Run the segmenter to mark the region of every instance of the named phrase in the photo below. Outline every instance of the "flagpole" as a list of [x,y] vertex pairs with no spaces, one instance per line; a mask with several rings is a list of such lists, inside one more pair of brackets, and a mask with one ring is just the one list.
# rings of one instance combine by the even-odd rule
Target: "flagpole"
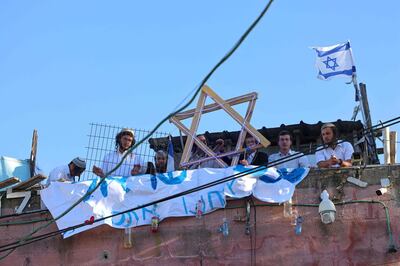
[[[359,103],[361,113],[362,113],[364,128],[370,128],[371,126],[371,119],[370,114],[366,112],[365,108],[367,108],[367,112],[368,112],[368,103],[366,98],[364,98],[364,93],[366,96],[365,92],[363,93],[362,93],[356,78],[356,74],[354,72],[353,79],[352,77],[353,84],[356,90],[356,97],[358,97],[360,104]],[[376,146],[373,134],[371,131],[366,133],[366,139],[365,146],[367,158],[373,163],[379,163],[379,160],[376,153]],[[374,156],[375,157],[370,157],[370,150]]]
[[[361,111],[363,120],[364,129],[367,128],[367,124],[365,112],[364,111],[363,98],[360,92],[360,91],[356,76],[356,73],[353,73],[352,80],[354,87],[356,91],[356,102],[358,98],[360,108],[358,109]],[[364,146],[365,150],[364,153],[366,156],[367,159],[369,156],[367,140],[368,136],[368,131],[364,142]]]
[[353,73],[352,78],[352,82],[354,86],[356,93],[356,102],[358,98],[361,113],[362,115],[364,125],[367,126],[367,121],[366,116],[364,111],[363,98],[360,92],[359,86],[357,80],[356,73]]

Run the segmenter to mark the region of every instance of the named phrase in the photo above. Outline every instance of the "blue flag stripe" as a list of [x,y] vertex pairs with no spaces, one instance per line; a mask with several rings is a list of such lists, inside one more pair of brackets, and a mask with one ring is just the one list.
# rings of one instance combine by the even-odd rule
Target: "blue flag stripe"
[[320,71],[319,70],[319,75],[325,78],[326,79],[330,77],[343,74],[344,75],[346,75],[351,76],[353,73],[353,68],[351,69],[340,71],[333,72],[324,74]]
[[317,55],[319,57],[323,57],[337,52],[342,51],[349,50],[350,48],[350,43],[348,42],[342,45],[332,49],[328,51],[320,51],[316,49]]

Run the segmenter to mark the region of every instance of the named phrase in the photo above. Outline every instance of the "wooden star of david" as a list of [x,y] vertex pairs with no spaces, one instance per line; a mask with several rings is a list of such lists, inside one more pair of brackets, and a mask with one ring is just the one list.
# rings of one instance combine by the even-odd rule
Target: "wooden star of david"
[[[247,133],[253,136],[259,144],[260,146],[265,147],[269,146],[270,142],[249,123],[251,119],[257,97],[257,93],[255,92],[225,100],[224,100],[219,96],[209,87],[206,85],[202,87],[196,108],[175,115],[168,120],[175,125],[187,136],[187,140],[185,144],[180,163],[180,166],[187,166],[197,162],[192,162],[188,163],[193,144],[195,144],[210,157],[216,160],[220,166],[225,167],[228,165],[220,158],[229,153],[218,154],[218,158],[216,158],[217,155],[206,145],[198,139],[196,134],[202,114],[216,111],[222,109],[238,123],[240,124],[241,129],[236,146],[234,151],[238,153],[242,150],[243,144]],[[246,113],[245,118],[244,118],[231,106],[248,102],[249,102]],[[193,117],[190,129],[189,129],[180,121]],[[204,104],[208,95],[215,103],[207,105]],[[238,156],[235,156],[232,161],[231,165],[236,165],[238,161]]]

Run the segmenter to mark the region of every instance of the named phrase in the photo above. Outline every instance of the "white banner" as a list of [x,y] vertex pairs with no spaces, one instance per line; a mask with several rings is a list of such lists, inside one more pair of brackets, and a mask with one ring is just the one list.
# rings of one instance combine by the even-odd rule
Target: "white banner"
[[[86,198],[67,214],[56,222],[59,229],[62,229],[86,222],[88,225],[66,232],[64,238],[103,224],[107,224],[116,228],[124,228],[150,224],[152,216],[156,216],[161,220],[168,217],[187,216],[196,216],[196,205],[201,202],[202,213],[207,213],[225,206],[225,196],[240,198],[253,194],[257,198],[263,201],[280,203],[288,200],[292,197],[295,187],[309,172],[309,168],[281,169],[269,168],[222,184],[144,208],[119,215],[91,224],[91,221],[137,207],[169,196],[174,195],[245,170],[252,167],[237,166],[224,168],[206,168],[194,170],[177,171],[164,174],[123,177],[108,177],[94,193]],[[57,217],[81,198],[88,191],[92,191],[100,179],[95,179],[76,183],[54,182],[47,188],[41,191],[41,198],[51,213],[53,217]]]

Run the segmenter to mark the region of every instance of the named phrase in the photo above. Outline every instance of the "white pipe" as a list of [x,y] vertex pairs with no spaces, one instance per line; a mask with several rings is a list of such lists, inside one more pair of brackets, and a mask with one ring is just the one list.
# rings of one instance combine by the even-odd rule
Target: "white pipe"
[[385,127],[383,133],[384,151],[384,164],[390,164],[390,129],[389,127]]

